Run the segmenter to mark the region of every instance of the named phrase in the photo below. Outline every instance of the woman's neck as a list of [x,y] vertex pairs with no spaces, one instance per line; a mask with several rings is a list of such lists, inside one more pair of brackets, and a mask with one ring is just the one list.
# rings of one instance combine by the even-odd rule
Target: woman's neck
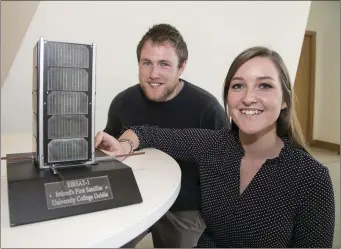
[[278,137],[276,132],[276,128],[272,129],[260,134],[249,135],[239,131],[239,135],[242,146],[245,151],[245,156],[249,158],[256,159],[269,159],[277,157],[284,145],[283,141]]

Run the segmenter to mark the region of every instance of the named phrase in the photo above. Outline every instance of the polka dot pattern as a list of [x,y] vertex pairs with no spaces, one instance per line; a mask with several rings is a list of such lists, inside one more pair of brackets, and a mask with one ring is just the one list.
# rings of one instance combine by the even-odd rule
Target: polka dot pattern
[[244,152],[236,132],[223,129],[218,131],[198,129],[160,129],[154,126],[132,127],[140,139],[140,148],[151,147],[164,151],[175,159],[185,160],[198,165],[200,174],[202,202],[201,209],[206,224],[206,228],[199,240],[197,247],[215,247],[226,248],[231,247],[238,248],[259,247],[286,248],[313,247],[332,248],[335,220],[335,211],[334,194],[330,176],[327,168],[322,165],[306,152],[293,146],[287,138],[282,138],[285,145],[281,151],[279,156],[273,159],[269,159],[265,162],[241,195],[239,190],[240,164]]

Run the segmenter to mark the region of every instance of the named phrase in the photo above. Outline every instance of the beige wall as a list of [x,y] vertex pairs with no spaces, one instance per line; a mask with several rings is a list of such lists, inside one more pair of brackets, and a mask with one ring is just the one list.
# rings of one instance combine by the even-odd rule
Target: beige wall
[[316,61],[315,84],[315,100],[314,123],[313,139],[317,140],[340,144],[340,1],[312,1],[307,26],[307,30],[316,31]]
[[21,43],[39,4],[39,1],[1,1],[1,87],[2,87],[7,76],[8,72],[19,49]]
[[[96,130],[104,129],[106,122],[109,105],[114,96],[126,88],[138,82],[137,73],[136,47],[138,42],[150,26],[156,23],[167,22],[177,27],[183,35],[189,47],[189,61],[183,77],[215,95],[221,103],[222,87],[228,68],[235,56],[247,47],[258,45],[268,46],[277,50],[283,57],[294,80],[295,76],[304,33],[309,12],[310,1],[294,2],[273,2],[269,1],[259,2],[247,1],[235,2],[230,1],[204,2],[185,2],[181,1],[171,2],[119,2],[115,1],[61,2],[41,1],[20,46],[1,92],[1,133],[32,132],[31,112],[32,100],[31,92],[32,76],[32,54],[34,45],[42,35],[46,40],[53,40],[86,43],[96,42],[98,47],[97,72]],[[13,30],[17,30],[14,22]]]

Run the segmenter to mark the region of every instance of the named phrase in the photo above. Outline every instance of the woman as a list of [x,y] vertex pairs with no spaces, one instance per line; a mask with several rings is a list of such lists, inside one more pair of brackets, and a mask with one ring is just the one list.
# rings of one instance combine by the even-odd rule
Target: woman
[[202,214],[207,227],[198,241],[198,247],[297,247],[332,247],[335,218],[334,193],[328,169],[308,154],[294,111],[292,89],[287,68],[278,54],[264,47],[255,47],[243,51],[233,62],[226,77],[223,98],[232,119],[232,131],[224,129],[218,131],[194,129],[163,129],[147,126],[131,127],[124,132],[118,141],[101,131],[96,138],[96,146],[117,155],[148,147],[159,149],[176,158],[197,164],[200,174],[202,201]]

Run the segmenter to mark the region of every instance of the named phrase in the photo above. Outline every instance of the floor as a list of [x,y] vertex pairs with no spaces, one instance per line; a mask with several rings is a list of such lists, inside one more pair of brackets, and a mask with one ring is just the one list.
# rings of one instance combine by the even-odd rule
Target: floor
[[[340,248],[341,245],[340,240],[340,155],[336,153],[321,149],[317,148],[311,148],[311,152],[315,158],[329,168],[334,188],[335,193],[336,211],[336,222],[334,234],[334,241],[333,248]],[[136,248],[153,248],[153,244],[150,233],[144,237],[144,239],[140,241]]]

